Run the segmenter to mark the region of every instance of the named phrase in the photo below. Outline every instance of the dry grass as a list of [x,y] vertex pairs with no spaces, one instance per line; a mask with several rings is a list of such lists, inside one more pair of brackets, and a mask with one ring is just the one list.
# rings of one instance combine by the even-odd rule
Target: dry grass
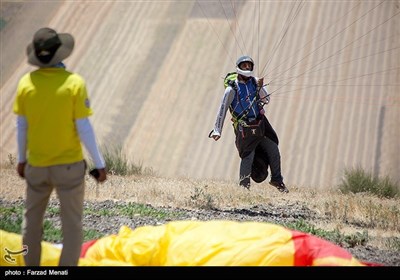
[[[338,229],[343,233],[350,234],[367,230],[370,238],[370,244],[379,248],[383,247],[384,239],[390,237],[400,237],[400,199],[382,199],[367,193],[349,194],[343,194],[336,190],[324,190],[302,189],[291,186],[289,194],[282,194],[266,183],[254,184],[250,191],[239,187],[233,182],[206,180],[195,180],[187,178],[172,179],[153,176],[122,176],[110,175],[107,181],[103,184],[96,184],[92,177],[86,176],[86,200],[92,201],[113,200],[149,204],[156,206],[193,209],[200,208],[210,208],[214,207],[219,209],[234,208],[244,208],[256,205],[263,205],[272,204],[278,206],[284,206],[289,204],[298,203],[317,213],[320,219],[310,221],[317,228],[328,230]],[[13,200],[24,198],[25,181],[17,176],[15,169],[4,165],[0,170],[1,194],[2,199]]]

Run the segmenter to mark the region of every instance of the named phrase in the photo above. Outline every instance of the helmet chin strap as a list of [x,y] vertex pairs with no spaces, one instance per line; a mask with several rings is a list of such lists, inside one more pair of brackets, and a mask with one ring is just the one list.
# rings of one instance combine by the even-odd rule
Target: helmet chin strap
[[250,77],[253,76],[253,71],[249,71],[251,70],[247,71],[243,70],[238,67],[237,68],[237,73],[241,75],[246,77]]

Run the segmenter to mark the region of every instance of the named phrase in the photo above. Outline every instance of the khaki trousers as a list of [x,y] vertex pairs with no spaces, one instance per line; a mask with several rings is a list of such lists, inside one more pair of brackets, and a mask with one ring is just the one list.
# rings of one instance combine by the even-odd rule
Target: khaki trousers
[[44,216],[51,193],[55,188],[60,204],[60,211],[62,227],[63,245],[59,262],[59,266],[75,266],[78,264],[83,238],[82,220],[83,216],[84,187],[84,179],[86,167],[85,161],[81,161],[76,163],[44,167],[34,167],[27,164],[24,171],[27,186],[25,206],[23,226],[22,228],[23,244],[28,246],[28,252],[24,257],[26,266],[39,266],[41,255],[41,243],[43,236],[43,224]]

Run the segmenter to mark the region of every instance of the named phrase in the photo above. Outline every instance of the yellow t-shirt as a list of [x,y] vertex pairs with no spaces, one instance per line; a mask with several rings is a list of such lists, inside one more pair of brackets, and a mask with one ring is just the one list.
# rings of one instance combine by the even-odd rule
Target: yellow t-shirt
[[71,163],[79,161],[83,159],[83,153],[77,129],[76,130],[75,119],[86,118],[92,114],[86,88],[85,81],[78,75],[67,71],[63,68],[42,68],[27,74],[21,78],[18,85],[17,94],[13,108],[14,113],[23,116],[27,119],[28,128],[27,133],[27,155],[28,163],[34,166],[46,166]]

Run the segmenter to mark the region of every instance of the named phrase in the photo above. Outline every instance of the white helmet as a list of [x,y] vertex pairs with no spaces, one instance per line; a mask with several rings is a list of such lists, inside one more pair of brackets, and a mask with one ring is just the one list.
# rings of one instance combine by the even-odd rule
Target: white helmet
[[[253,59],[249,56],[245,55],[240,57],[239,58],[236,63],[236,67],[237,73],[244,76],[249,77],[253,76],[254,63]],[[243,70],[239,67],[242,62],[250,62],[252,65],[251,70]]]

